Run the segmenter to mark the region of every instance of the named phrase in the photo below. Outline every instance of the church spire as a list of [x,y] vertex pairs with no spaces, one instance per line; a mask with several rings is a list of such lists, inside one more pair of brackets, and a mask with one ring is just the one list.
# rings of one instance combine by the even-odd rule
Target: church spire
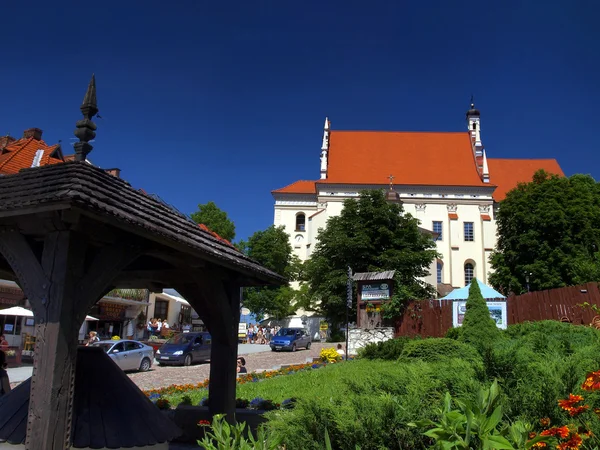
[[96,94],[95,76],[93,74],[89,84],[80,109],[84,118],[76,122],[76,129],[73,134],[80,140],[74,144],[76,161],[85,161],[87,156],[93,148],[89,142],[93,140],[96,135],[95,131],[97,128],[95,123],[91,120],[98,112]]
[[475,147],[476,156],[481,156],[483,148],[481,141],[480,134],[480,111],[475,108],[474,99],[473,95],[471,95],[471,100],[470,109],[467,111],[466,116],[467,124],[471,139]]
[[329,145],[330,123],[328,118],[326,116],[325,120],[322,143],[320,161],[321,162],[320,169],[320,179],[326,179],[327,177],[328,157]]
[[488,164],[485,150],[483,150],[483,163],[482,172],[483,182],[485,183],[489,183],[490,181]]

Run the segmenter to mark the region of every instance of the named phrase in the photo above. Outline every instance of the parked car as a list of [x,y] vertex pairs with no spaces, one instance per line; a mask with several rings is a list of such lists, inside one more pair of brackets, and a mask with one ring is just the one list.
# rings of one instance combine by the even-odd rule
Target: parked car
[[205,361],[210,359],[211,347],[211,335],[207,332],[189,332],[179,334],[171,338],[156,351],[155,356],[159,365],[176,364],[188,366],[195,362]]
[[154,358],[154,350],[149,346],[143,344],[137,341],[127,340],[104,340],[91,345],[101,347],[116,364],[124,371],[136,370],[144,372],[149,370],[152,366]]
[[271,340],[270,346],[273,351],[286,350],[295,351],[300,347],[304,347],[308,350],[311,345],[311,338],[307,331],[301,328],[281,328]]

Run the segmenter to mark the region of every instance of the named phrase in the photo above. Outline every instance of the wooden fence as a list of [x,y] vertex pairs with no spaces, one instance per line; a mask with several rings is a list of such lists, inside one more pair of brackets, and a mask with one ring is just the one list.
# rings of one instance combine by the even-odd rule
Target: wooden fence
[[[529,321],[551,320],[566,321],[580,325],[589,325],[597,314],[591,309],[578,306],[586,302],[600,307],[600,292],[599,283],[588,283],[583,285],[533,292],[517,296],[510,296],[507,300],[507,320],[509,325]],[[424,300],[409,303],[403,315],[395,320],[395,330],[396,336],[405,335],[409,336],[442,337],[453,325],[453,302],[446,300]]]

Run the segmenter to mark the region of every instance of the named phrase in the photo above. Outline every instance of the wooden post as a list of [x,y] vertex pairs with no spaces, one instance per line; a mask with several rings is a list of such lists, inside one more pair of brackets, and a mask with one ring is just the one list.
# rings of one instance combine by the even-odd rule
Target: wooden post
[[75,369],[79,328],[87,311],[106,291],[107,287],[122,268],[128,264],[141,253],[141,249],[125,245],[118,247],[107,247],[100,251],[86,270],[86,253],[88,246],[85,236],[69,230],[52,231],[46,235],[40,260],[36,255],[23,235],[14,230],[0,230],[0,251],[11,266],[33,308],[36,321],[36,344],[29,407],[26,444],[26,450],[61,450],[70,448],[71,419]]
[[228,421],[233,424],[235,420],[235,408],[237,369],[237,348],[240,313],[240,305],[241,289],[236,283],[230,282],[225,278],[209,271],[202,271],[201,275],[196,273],[193,278],[198,282],[192,285],[188,284],[176,288],[200,315],[206,323],[211,334],[211,350],[209,392],[209,410],[211,414],[225,414]]

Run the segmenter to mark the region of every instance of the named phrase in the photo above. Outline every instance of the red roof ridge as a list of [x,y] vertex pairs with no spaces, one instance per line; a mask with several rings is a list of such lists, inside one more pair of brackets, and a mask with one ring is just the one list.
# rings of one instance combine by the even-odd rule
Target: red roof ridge
[[466,134],[469,135],[469,131],[410,131],[388,130],[342,130],[332,129],[331,132],[340,133],[386,133],[409,134],[443,134],[462,135]]

